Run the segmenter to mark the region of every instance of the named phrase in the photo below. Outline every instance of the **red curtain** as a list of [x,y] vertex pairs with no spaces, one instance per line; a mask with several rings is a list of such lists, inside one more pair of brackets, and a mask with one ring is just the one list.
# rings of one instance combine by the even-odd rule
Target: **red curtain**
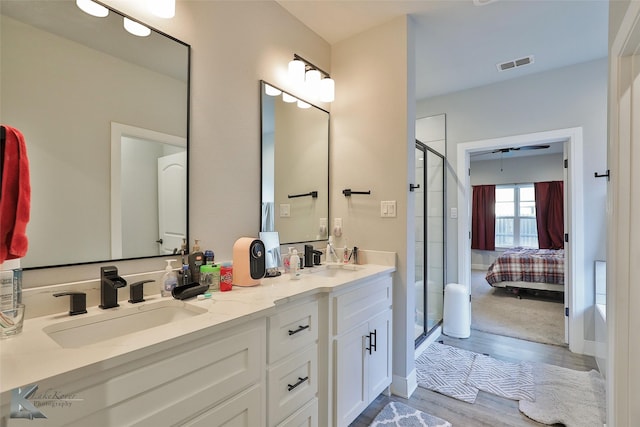
[[473,186],[472,217],[472,249],[487,250],[495,250],[495,185],[481,185],[479,186]]
[[538,239],[539,249],[564,249],[564,206],[563,181],[551,181],[534,183]]

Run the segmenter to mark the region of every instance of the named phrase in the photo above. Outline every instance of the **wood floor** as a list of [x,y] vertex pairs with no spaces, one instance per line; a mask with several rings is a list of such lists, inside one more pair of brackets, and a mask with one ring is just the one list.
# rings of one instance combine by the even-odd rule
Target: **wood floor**
[[[352,423],[350,427],[367,427],[381,409],[390,401],[397,401],[449,421],[453,427],[501,427],[544,426],[528,418],[518,410],[518,402],[506,399],[480,391],[474,405],[464,402],[418,387],[409,400],[394,396],[389,397],[381,395]],[[572,369],[586,371],[597,368],[594,357],[573,354],[565,347],[536,343],[472,330],[471,337],[466,339],[455,339],[443,335],[437,340],[442,340],[444,344],[479,353],[487,354],[497,359],[508,361],[517,361],[521,360],[546,363]]]

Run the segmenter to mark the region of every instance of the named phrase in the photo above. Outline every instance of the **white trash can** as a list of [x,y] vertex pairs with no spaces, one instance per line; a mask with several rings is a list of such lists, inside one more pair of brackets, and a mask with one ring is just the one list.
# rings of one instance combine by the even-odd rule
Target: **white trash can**
[[470,335],[470,325],[471,321],[470,316],[471,309],[470,304],[470,298],[465,285],[454,283],[448,283],[445,288],[443,319],[443,333],[451,337],[458,338],[468,338]]

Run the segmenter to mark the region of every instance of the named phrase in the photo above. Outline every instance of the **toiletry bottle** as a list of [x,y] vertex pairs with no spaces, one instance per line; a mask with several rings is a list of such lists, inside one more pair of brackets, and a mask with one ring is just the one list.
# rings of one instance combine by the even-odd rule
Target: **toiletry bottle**
[[289,270],[290,278],[294,280],[300,279],[300,257],[299,257],[296,249],[293,249],[291,255],[289,259],[290,265]]
[[197,239],[195,239],[195,241],[192,252],[200,252],[199,240]]
[[290,260],[292,253],[292,247],[288,247],[288,253],[284,254],[282,259],[284,271],[285,275],[286,274],[290,272]]
[[200,266],[200,275],[199,284],[208,286],[207,290],[210,290],[213,284],[214,270],[214,266],[210,264],[207,264]]
[[343,259],[343,263],[347,264],[349,261],[349,252],[347,244],[346,237],[344,240],[344,244]]
[[232,291],[233,275],[233,270],[232,263],[222,263],[220,270],[220,292]]
[[206,264],[214,265],[215,256],[214,252],[211,250],[205,250],[204,253]]
[[337,260],[334,260],[332,252],[333,248],[333,236],[329,236],[325,252],[325,262],[328,263],[332,263],[336,261]]
[[221,291],[220,290],[221,276],[221,269],[220,265],[214,263],[213,268],[213,274],[212,283],[210,287],[210,291],[215,292]]
[[166,260],[167,264],[162,280],[161,296],[165,297],[166,296],[171,296],[173,290],[177,284],[177,276],[171,264],[174,260]]

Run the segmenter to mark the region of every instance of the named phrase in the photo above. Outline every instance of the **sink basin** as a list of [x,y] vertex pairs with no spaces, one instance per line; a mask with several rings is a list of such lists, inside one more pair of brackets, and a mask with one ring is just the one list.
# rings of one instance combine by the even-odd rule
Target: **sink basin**
[[207,312],[206,308],[188,305],[181,301],[169,300],[161,302],[108,310],[104,313],[94,316],[80,317],[45,327],[43,331],[57,343],[64,348],[78,348],[147,329],[199,315]]
[[365,267],[353,264],[327,264],[323,266],[309,268],[304,270],[309,272],[307,273],[313,276],[332,277],[336,277],[347,273],[360,270]]

